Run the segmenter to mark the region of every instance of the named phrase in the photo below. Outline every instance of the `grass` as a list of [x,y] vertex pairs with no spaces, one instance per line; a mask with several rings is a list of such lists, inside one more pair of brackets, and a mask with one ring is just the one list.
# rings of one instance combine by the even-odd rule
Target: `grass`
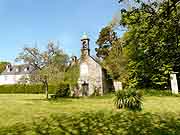
[[[77,116],[80,112],[93,111],[106,111],[104,112],[111,111],[120,111],[114,108],[113,99],[112,95],[108,96],[95,98],[95,97],[88,98],[72,99],[63,99],[56,101],[49,101],[45,100],[45,96],[41,94],[34,95],[32,94],[0,94],[0,126],[9,126],[19,122],[26,123],[32,122],[32,119],[36,118],[40,116],[48,116],[52,114],[70,113],[77,114]],[[166,96],[162,97],[150,96],[146,96],[144,99],[143,112],[148,112],[161,114],[169,112],[169,113],[173,112],[174,113],[180,114],[180,97],[176,97]]]

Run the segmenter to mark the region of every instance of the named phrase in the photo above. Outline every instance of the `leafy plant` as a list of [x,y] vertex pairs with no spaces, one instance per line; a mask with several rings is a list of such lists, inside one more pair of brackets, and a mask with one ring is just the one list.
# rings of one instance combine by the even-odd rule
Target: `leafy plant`
[[53,98],[65,97],[69,97],[71,92],[70,91],[70,87],[68,83],[60,83],[57,88],[57,90],[54,96],[53,94],[52,97]]
[[131,89],[127,90],[120,90],[115,93],[115,97],[114,101],[115,105],[118,109],[124,108],[135,111],[139,111],[142,110],[142,101],[143,95],[142,91],[138,91]]

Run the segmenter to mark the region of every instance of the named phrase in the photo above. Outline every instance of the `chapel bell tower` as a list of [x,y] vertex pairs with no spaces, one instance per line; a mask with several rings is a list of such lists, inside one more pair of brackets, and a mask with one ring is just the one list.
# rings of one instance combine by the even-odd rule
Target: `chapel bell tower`
[[89,39],[87,34],[85,33],[84,33],[81,39],[82,48],[81,51],[81,56],[85,57],[90,55],[90,51],[89,46],[90,39]]

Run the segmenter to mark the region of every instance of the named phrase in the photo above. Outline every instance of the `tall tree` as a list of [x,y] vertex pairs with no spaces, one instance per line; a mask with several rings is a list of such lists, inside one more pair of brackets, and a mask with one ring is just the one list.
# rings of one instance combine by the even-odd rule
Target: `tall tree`
[[97,41],[96,42],[97,46],[98,44],[98,48],[95,49],[96,51],[97,58],[98,57],[102,59],[104,59],[109,55],[109,51],[112,46],[113,42],[113,41],[117,40],[116,32],[114,32],[111,26],[106,26],[108,27],[104,27],[101,31],[99,35],[99,37]]
[[169,77],[169,72],[174,71],[180,71],[180,50],[179,43],[180,33],[179,29],[180,25],[180,6],[179,0],[165,0],[160,2],[154,1],[150,2],[142,1],[143,0],[139,1],[138,0],[139,6],[133,8],[129,10],[125,9],[122,10],[122,18],[119,24],[127,28],[125,43],[129,51],[129,58],[130,58],[128,66],[129,72],[129,84],[133,87],[139,86],[140,87],[150,87],[159,88],[163,89],[164,87],[168,87]]
[[126,70],[125,70],[127,63],[127,55],[124,49],[123,50],[123,45],[124,43],[122,38],[118,38],[117,33],[118,25],[120,17],[121,16],[116,15],[108,26],[104,27],[100,32],[99,36],[96,42],[96,43],[98,46],[99,47],[95,49],[97,57],[101,59],[101,63],[104,68],[105,68],[112,79],[117,80],[124,82],[126,82],[127,78],[126,74],[125,73]]
[[[125,0],[117,0],[121,3],[124,2],[121,11],[121,16],[119,20],[119,28],[123,28],[125,31],[123,37],[110,38],[110,31],[114,30],[114,27],[118,27],[117,24],[117,19],[113,20],[112,25],[103,28],[97,41],[98,47],[100,48],[96,49],[98,55],[102,58],[102,62],[104,66],[115,80],[122,77],[128,79],[128,87],[146,87],[163,89],[169,87],[169,75],[171,71],[180,71],[180,45],[179,41],[180,37],[180,1],[178,0]],[[120,73],[125,73],[127,77],[125,77]],[[122,49],[125,53],[120,53]]]
[[109,52],[109,54],[102,62],[103,65],[106,70],[107,68],[107,70],[109,74],[114,80],[118,80],[124,82],[122,83],[126,83],[127,79],[126,64],[127,66],[128,60],[127,53],[125,49],[124,47],[123,49],[123,39],[121,38],[117,39],[119,40],[114,41],[112,46]]
[[47,48],[47,50],[41,52],[40,49],[36,48],[24,48],[22,54],[21,52],[17,58],[17,60],[22,61],[25,63],[26,63],[33,67],[34,71],[32,73],[30,77],[30,81],[33,82],[37,83],[40,82],[42,83],[45,89],[46,97],[48,100],[48,89],[49,81],[51,81],[57,79],[56,81],[58,81],[57,77],[61,75],[62,75],[60,71],[64,71],[66,66],[68,62],[68,56],[65,54],[64,54],[62,50],[52,42],[49,42]]

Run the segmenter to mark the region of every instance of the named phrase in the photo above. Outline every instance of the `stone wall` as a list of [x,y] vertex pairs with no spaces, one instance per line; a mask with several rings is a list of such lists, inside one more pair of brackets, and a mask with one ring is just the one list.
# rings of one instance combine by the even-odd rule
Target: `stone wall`
[[83,59],[80,63],[80,82],[86,82],[88,83],[89,91],[88,95],[92,95],[94,93],[94,89],[99,89],[100,91],[101,96],[103,93],[103,82],[102,77],[103,75],[101,65],[98,64],[92,57],[88,56],[88,57],[85,58],[87,59]]
[[102,70],[101,65],[98,64],[93,58],[89,56],[88,59],[89,75],[88,73],[89,83],[90,81],[89,85],[89,89],[90,95],[94,93],[94,89],[96,88],[100,90],[100,94],[102,95],[103,93],[103,87],[102,74]]
[[122,84],[122,82],[114,81],[113,83],[115,91],[122,90],[123,89]]

